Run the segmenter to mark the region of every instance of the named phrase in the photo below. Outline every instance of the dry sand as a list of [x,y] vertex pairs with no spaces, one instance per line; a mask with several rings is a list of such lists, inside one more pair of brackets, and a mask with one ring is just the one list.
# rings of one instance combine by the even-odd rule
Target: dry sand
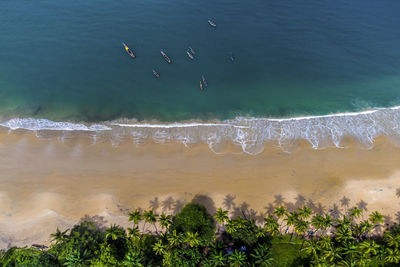
[[[387,220],[395,220],[399,205],[397,190],[400,186],[400,150],[384,137],[376,140],[374,148],[369,150],[357,146],[355,142],[348,140],[346,147],[342,149],[334,148],[316,151],[307,143],[299,143],[293,153],[285,153],[273,144],[267,144],[263,153],[255,156],[239,153],[237,148],[226,146],[224,154],[215,154],[205,145],[198,145],[188,148],[180,144],[149,144],[137,146],[130,141],[125,141],[114,147],[108,142],[93,143],[89,139],[76,137],[62,142],[55,138],[39,139],[32,132],[18,131],[9,133],[0,130],[0,248],[49,242],[49,234],[58,228],[66,229],[84,217],[98,215],[97,219],[105,224],[118,223],[127,226],[126,214],[129,209],[156,207],[158,212],[179,210],[184,202],[194,199],[207,205],[210,210],[234,203],[230,209],[234,212],[238,207],[249,212],[257,211],[259,216],[268,211],[272,204],[283,202],[289,207],[306,203],[315,206],[316,210],[337,210],[344,212],[346,208],[340,200],[346,196],[350,201],[349,206],[359,205],[370,211],[377,210],[389,216]],[[229,202],[229,195],[235,199]]]

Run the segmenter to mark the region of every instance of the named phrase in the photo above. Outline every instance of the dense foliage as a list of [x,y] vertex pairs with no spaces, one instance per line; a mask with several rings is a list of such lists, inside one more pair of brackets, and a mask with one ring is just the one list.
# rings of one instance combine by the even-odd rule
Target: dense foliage
[[202,205],[189,203],[176,215],[157,214],[152,210],[145,211],[137,210],[131,212],[128,217],[133,226],[127,229],[114,225],[104,229],[93,222],[83,221],[67,231],[58,230],[52,235],[53,243],[48,249],[39,247],[12,248],[6,251],[0,251],[0,266],[214,266],[398,266],[400,259],[400,227],[396,224],[383,227],[383,216],[377,212],[372,212],[367,218],[362,209],[355,207],[347,210],[346,214],[336,220],[327,214],[320,214],[305,206],[289,212],[284,206],[275,207],[273,214],[263,219],[263,224],[245,214],[231,218],[228,211],[218,209],[212,217]]

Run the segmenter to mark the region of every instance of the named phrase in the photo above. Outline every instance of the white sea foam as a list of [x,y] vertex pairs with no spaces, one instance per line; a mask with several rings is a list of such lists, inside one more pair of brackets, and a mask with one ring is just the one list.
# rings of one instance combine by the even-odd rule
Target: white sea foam
[[50,120],[44,119],[22,118],[15,118],[0,124],[0,126],[8,128],[12,130],[21,129],[36,131],[44,130],[63,131],[99,131],[112,130],[112,128],[102,125],[95,124],[93,125],[87,126],[83,124],[66,122],[55,122]]
[[96,138],[108,138],[113,145],[119,145],[123,140],[130,139],[137,144],[142,144],[149,140],[159,143],[174,142],[180,142],[187,146],[196,143],[206,143],[216,153],[221,144],[230,143],[240,146],[245,153],[256,154],[261,153],[266,142],[277,142],[284,151],[290,151],[295,144],[297,140],[307,140],[315,150],[327,147],[342,147],[343,137],[351,137],[368,148],[372,146],[376,137],[384,135],[388,137],[396,144],[400,143],[400,106],[391,108],[380,108],[360,112],[331,114],[330,115],[287,118],[256,118],[240,117],[230,120],[210,122],[200,122],[196,121],[175,123],[145,122],[123,119],[95,125],[89,125],[65,122],[54,122],[44,119],[13,119],[0,124],[2,126],[13,130],[18,128],[37,131],[45,130],[62,131],[96,131]]

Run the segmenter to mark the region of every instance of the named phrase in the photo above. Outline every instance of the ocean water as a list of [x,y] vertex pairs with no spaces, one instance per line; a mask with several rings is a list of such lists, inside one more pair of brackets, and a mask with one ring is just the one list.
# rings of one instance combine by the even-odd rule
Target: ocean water
[[[378,135],[386,135],[396,141],[400,132],[400,111],[395,107],[400,105],[400,2],[395,0],[335,1],[324,0],[292,1],[259,0],[249,1],[228,0],[212,1],[163,0],[79,1],[52,1],[2,0],[0,6],[0,125],[11,129],[22,128],[31,130],[90,131],[111,136],[128,136],[136,140],[150,138],[164,142],[173,140],[188,143],[205,142],[211,145],[223,142],[232,142],[241,146],[246,153],[259,153],[266,141],[277,140],[282,147],[287,147],[297,139],[307,139],[314,148],[330,146],[340,147],[343,136],[350,136],[369,146]],[[132,59],[123,51],[122,40],[136,53],[137,58]],[[199,84],[202,74],[207,78],[209,86],[200,92]],[[189,45],[196,51],[195,60],[190,60],[185,53]],[[165,50],[172,60],[172,64],[167,64],[160,55],[160,49]],[[154,67],[162,76],[157,79],[151,74]],[[208,18],[216,22],[217,28],[212,28],[207,22]],[[230,60],[230,53],[234,53],[235,61]]]

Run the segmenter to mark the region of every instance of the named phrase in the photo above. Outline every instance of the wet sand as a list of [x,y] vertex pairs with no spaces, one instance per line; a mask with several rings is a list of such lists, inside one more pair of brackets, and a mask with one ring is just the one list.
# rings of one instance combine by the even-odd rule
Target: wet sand
[[344,212],[346,208],[340,200],[344,197],[350,198],[349,206],[359,205],[369,211],[378,210],[394,220],[400,207],[396,191],[400,186],[400,149],[385,138],[379,138],[372,149],[368,150],[359,146],[355,141],[347,140],[343,149],[333,148],[313,150],[308,142],[299,142],[292,153],[286,153],[274,144],[266,144],[264,152],[256,156],[240,153],[237,147],[226,145],[224,154],[215,154],[205,145],[196,145],[188,148],[181,144],[154,144],[136,145],[130,140],[120,142],[116,147],[105,141],[94,143],[89,139],[76,137],[67,139],[62,142],[57,137],[39,138],[29,131],[17,131],[10,133],[0,130],[0,248],[49,242],[49,234],[58,228],[66,229],[86,215],[100,215],[106,226],[113,222],[128,226],[126,215],[127,211],[138,207],[149,208],[152,200],[158,211],[173,212],[174,208],[178,210],[184,202],[195,198],[206,203],[210,208],[229,206],[227,195],[234,196],[235,207],[266,213],[270,204],[284,202],[288,207],[308,203],[327,211],[337,209]]

